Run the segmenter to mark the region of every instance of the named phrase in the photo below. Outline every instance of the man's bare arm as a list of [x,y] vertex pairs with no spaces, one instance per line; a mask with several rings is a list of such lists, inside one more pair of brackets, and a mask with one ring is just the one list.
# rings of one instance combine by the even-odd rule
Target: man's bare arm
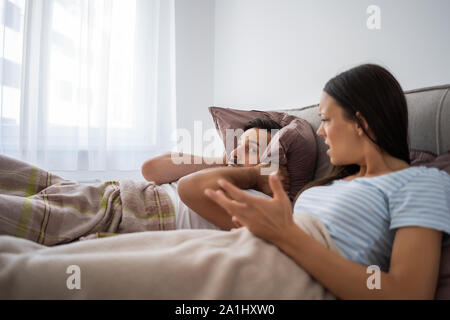
[[230,215],[221,207],[204,194],[204,189],[209,188],[215,190],[221,189],[217,182],[221,178],[225,179],[242,189],[249,189],[256,188],[259,174],[259,167],[224,167],[220,168],[206,169],[186,176],[180,179],[178,183],[178,193],[181,199],[187,206],[207,220],[224,230],[229,230],[235,226],[231,220]]
[[[210,157],[203,157],[186,154],[180,154],[179,157],[173,160],[171,152],[155,157],[146,161],[141,167],[141,171],[144,178],[149,181],[153,181],[158,185],[175,181],[186,175],[208,168],[222,167],[226,165],[225,156],[216,158]],[[176,152],[175,157],[179,156]]]

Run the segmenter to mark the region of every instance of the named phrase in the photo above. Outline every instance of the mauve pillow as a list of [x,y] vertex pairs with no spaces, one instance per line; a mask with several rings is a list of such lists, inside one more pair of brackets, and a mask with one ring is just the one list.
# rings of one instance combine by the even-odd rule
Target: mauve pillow
[[[410,150],[411,166],[418,166],[423,165],[427,167],[440,169],[450,174],[450,150],[438,156],[432,153],[425,151],[412,149]],[[450,244],[442,248],[440,266],[437,287],[435,295],[435,299],[441,300],[446,299],[446,300],[450,299]]]
[[450,150],[440,155],[435,157],[434,159],[422,164],[424,165],[431,168],[436,168],[442,170],[446,172],[450,175]]
[[436,154],[432,153],[432,152],[416,149],[411,148],[410,150],[410,154],[411,166],[418,166],[423,165],[432,161],[436,158]]
[[[279,156],[278,163],[287,167],[289,174],[290,181],[289,198],[293,201],[296,195],[305,184],[312,180],[314,174],[317,155],[317,146],[313,130],[310,124],[305,120],[285,113],[272,111],[242,110],[229,108],[213,107],[209,108],[218,133],[225,145],[226,129],[243,129],[250,120],[257,118],[261,118],[276,121],[282,128],[277,132],[279,144],[275,143],[278,139],[271,139],[274,143],[270,142],[261,158],[262,162],[267,159],[278,149]],[[227,155],[233,150],[232,146],[225,146]],[[235,137],[235,144],[236,146],[238,137]]]
[[439,155],[438,156],[430,152],[414,149],[410,149],[411,166],[421,166],[421,165],[432,168],[436,168],[446,172],[450,175],[450,150]]

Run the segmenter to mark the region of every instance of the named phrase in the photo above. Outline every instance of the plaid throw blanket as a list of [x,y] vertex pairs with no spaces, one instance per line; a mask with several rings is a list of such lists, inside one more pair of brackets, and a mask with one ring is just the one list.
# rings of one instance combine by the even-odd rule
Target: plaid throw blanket
[[171,200],[164,189],[151,182],[140,182],[127,179],[116,181],[108,181],[96,184],[81,184],[64,179],[27,163],[5,156],[0,154],[0,235],[10,235],[34,241],[41,244],[49,246],[70,242],[87,238],[94,238],[126,233],[155,230],[175,230],[175,217],[174,208]]

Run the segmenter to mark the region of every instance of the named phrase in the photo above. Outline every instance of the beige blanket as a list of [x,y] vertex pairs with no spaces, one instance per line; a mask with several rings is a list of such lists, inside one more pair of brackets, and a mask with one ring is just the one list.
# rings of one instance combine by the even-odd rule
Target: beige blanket
[[[303,269],[276,247],[254,236],[245,227],[230,232],[214,230],[181,230],[141,232],[91,240],[85,240],[53,247],[46,247],[28,240],[9,236],[0,236],[0,299],[206,299],[335,299],[335,297],[306,273]],[[306,214],[296,215],[295,220],[305,231],[331,250],[339,252],[323,224],[318,220]]]

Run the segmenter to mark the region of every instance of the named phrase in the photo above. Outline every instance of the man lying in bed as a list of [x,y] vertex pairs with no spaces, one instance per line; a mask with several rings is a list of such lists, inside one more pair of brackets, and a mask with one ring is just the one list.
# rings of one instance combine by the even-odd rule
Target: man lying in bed
[[[255,189],[247,192],[262,195],[271,193],[268,183],[268,175],[258,174],[263,165],[251,165],[259,162],[260,147],[268,143],[258,144],[262,135],[277,125],[266,121],[256,120],[249,124],[240,141],[239,145],[225,164],[206,165],[208,159],[202,159],[202,164],[174,164],[170,156],[161,156],[148,161],[141,167],[145,178],[156,183],[126,179],[118,181],[107,181],[96,184],[83,184],[68,180],[25,162],[0,154],[0,235],[9,235],[26,239],[49,246],[72,242],[85,238],[93,238],[116,234],[186,228],[194,229],[207,228],[228,230],[236,226],[223,209],[209,199],[201,199],[193,193],[192,182],[196,186],[219,189],[217,182],[218,178],[225,177],[243,189]],[[287,170],[280,170],[283,176],[287,177]],[[168,183],[180,179],[179,183]],[[202,212],[202,217],[197,214],[198,210]]]
[[[178,179],[196,173],[194,178],[205,183],[203,174],[212,170],[220,174],[224,171],[219,168],[231,167],[254,167],[255,172],[265,165],[260,165],[260,157],[271,140],[271,130],[278,130],[282,127],[272,120],[258,118],[250,121],[244,128],[244,133],[240,136],[237,147],[231,152],[229,158],[225,155],[220,158],[208,158],[184,154],[177,156],[185,160],[182,164],[173,160],[174,155],[169,153],[150,159],[142,165],[142,174],[146,180],[153,181],[164,189],[172,200],[176,217],[176,229],[221,229],[228,230],[236,226],[227,214],[223,213],[223,209],[212,201],[208,203],[202,203],[202,216],[191,210],[197,208],[197,203],[188,200],[186,189],[183,193],[178,193]],[[255,187],[246,190],[247,193],[267,197],[271,194],[266,175],[255,174],[252,181],[242,181],[242,186]],[[289,182],[287,171],[285,167],[280,167],[279,172],[282,178],[287,191]],[[239,181],[239,171],[234,170]],[[226,168],[226,175],[230,174],[230,169]]]

